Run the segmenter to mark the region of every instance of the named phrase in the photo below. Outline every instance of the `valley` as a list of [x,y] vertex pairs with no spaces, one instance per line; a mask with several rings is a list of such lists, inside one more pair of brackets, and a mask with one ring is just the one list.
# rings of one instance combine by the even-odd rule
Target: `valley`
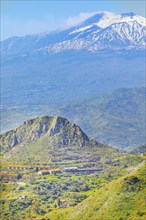
[[[83,214],[85,220],[89,219],[89,216],[93,218],[113,219],[118,220],[125,217],[128,219],[144,219],[146,215],[144,208],[144,175],[144,167],[138,165],[143,163],[144,157],[139,155],[129,155],[113,159],[102,171],[96,171],[92,173],[84,172],[60,172],[55,167],[54,173],[48,174],[47,169],[44,174],[40,174],[35,167],[42,167],[44,170],[44,166],[36,166],[29,170],[27,169],[17,169],[7,170],[7,167],[3,165],[3,172],[13,173],[13,175],[1,176],[1,200],[0,200],[2,212],[2,219],[52,219],[50,220],[59,219],[61,220],[74,219],[80,220]],[[137,198],[139,198],[140,204],[137,210]],[[124,199],[126,194],[129,205],[127,208],[127,200]],[[106,209],[101,207],[106,203]],[[118,205],[122,204],[122,208],[119,209]],[[134,170],[129,172],[129,168]],[[139,174],[138,178],[135,172]],[[129,201],[129,195],[132,200]],[[111,215],[110,209],[113,210]],[[74,164],[70,164],[71,167]],[[140,173],[141,169],[143,173]]]

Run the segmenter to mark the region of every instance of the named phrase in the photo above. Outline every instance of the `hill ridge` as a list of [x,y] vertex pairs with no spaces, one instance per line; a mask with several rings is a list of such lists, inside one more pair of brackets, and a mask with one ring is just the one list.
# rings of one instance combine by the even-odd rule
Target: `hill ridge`
[[82,131],[80,127],[73,123],[70,123],[67,119],[60,116],[39,116],[39,117],[25,121],[22,125],[16,128],[5,133],[0,135],[2,149],[7,148],[6,152],[10,150],[14,147],[24,142],[37,141],[45,136],[45,138],[50,139],[52,140],[52,144],[59,145],[76,145],[83,146],[91,142],[91,138],[90,140],[87,135]]

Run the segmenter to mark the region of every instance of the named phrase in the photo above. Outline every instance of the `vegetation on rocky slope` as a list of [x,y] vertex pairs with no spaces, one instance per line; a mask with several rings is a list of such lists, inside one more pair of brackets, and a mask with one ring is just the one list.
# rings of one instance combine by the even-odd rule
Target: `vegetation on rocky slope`
[[143,220],[146,218],[145,203],[146,186],[145,179],[145,170],[144,165],[137,170],[131,173],[111,182],[100,189],[96,191],[90,196],[82,202],[73,208],[71,208],[64,210],[58,210],[46,215],[51,220],[79,220],[81,219],[86,220],[90,219],[91,220],[106,220],[104,219],[111,220]]
[[[144,155],[132,154],[98,143],[94,140],[90,139],[78,126],[70,122],[66,119],[58,116],[52,117],[44,116],[24,122],[24,124],[17,128],[1,135],[2,154],[1,157],[2,164],[0,176],[1,178],[1,197],[0,201],[1,215],[1,219],[8,219],[6,220],[18,219],[65,220],[90,220],[103,220],[107,219],[112,220],[135,220],[144,219],[146,213],[143,211],[144,203],[144,172],[143,165]],[[47,165],[47,174],[43,176],[37,169],[43,166]],[[65,168],[77,169],[81,172],[76,171],[65,172]],[[26,167],[29,169],[24,169]]]
[[12,130],[1,135],[1,139],[2,151],[4,155],[5,160],[10,162],[17,163],[23,163],[27,164],[34,163],[49,163],[55,166],[63,164],[75,164],[79,166],[84,164],[84,166],[88,166],[88,163],[91,162],[92,166],[102,166],[105,161],[103,160],[109,161],[113,158],[124,154],[126,153],[99,143],[91,139],[76,125],[70,122],[66,119],[58,116],[52,117],[44,116],[46,117],[40,117],[27,121],[22,125],[16,129]]

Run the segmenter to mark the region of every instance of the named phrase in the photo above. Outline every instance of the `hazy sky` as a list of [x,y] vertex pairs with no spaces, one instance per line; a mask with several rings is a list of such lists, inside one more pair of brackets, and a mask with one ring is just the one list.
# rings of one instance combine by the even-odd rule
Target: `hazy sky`
[[1,0],[1,39],[5,39],[12,36],[20,36],[53,30],[59,28],[69,27],[70,26],[78,23],[92,15],[93,12],[100,11],[123,12],[133,12],[140,15],[146,17],[145,6],[145,0],[98,0],[91,1],[83,0],[79,0],[81,1],[75,0],[74,1],[68,0],[64,1],[60,0],[56,1],[47,0],[43,1],[37,0]]

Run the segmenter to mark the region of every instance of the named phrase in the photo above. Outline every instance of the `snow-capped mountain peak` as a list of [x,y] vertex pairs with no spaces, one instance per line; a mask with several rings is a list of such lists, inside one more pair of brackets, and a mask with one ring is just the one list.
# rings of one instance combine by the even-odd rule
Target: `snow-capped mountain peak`
[[105,28],[113,24],[114,23],[125,22],[129,23],[127,22],[132,22],[137,21],[139,24],[144,25],[146,24],[146,19],[140,16],[138,16],[131,12],[129,13],[120,14],[108,12],[105,12],[102,17],[97,23],[98,26],[102,28]]
[[2,54],[12,55],[15,54],[26,55],[24,54],[43,53],[43,54],[50,53],[57,53],[61,51],[68,50],[80,50],[97,51],[103,49],[138,49],[144,49],[146,45],[146,18],[135,14],[131,12],[129,13],[123,13],[123,14],[107,12],[100,12],[93,15],[80,24],[65,30],[49,33],[49,32],[41,34],[35,35],[29,35],[24,37],[16,38],[11,38],[2,42],[1,48],[2,50]]
[[123,22],[127,22],[127,23],[136,21],[137,22],[143,26],[145,26],[146,24],[146,18],[137,15],[131,12],[130,13],[126,13],[120,14],[109,12],[102,12],[95,14],[79,25],[79,28],[75,31],[77,32],[79,30],[86,30],[87,28],[92,26],[95,25],[103,29],[115,23]]
[[141,49],[145,47],[146,39],[146,29],[145,25],[146,23],[146,19],[131,12],[129,13],[120,14],[108,12],[102,12],[94,14],[94,15],[75,27],[67,35],[65,40],[56,43],[48,49],[52,51],[57,52],[64,50],[69,50],[73,49],[75,50],[86,49],[90,51],[95,51],[108,48],[109,49]]

